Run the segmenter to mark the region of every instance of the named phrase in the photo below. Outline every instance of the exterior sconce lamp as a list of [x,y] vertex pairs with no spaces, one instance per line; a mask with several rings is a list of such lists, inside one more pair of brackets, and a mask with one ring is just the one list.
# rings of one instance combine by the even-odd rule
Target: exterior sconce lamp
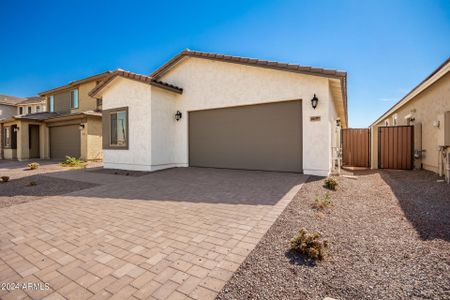
[[18,132],[20,128],[19,127],[15,127],[13,130],[14,132]]
[[182,118],[182,113],[179,111],[177,111],[175,115],[175,120],[178,121]]
[[337,127],[341,126],[341,120],[339,119],[336,120],[336,125]]
[[85,124],[83,123],[82,122],[79,126],[79,130],[83,130],[85,128]]
[[319,99],[317,97],[315,93],[314,96],[311,100],[311,104],[314,110],[315,108],[316,110],[316,108],[318,104]]

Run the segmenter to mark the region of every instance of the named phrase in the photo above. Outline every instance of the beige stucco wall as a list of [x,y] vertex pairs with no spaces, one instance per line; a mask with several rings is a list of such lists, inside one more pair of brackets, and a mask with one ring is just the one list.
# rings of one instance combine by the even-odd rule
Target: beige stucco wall
[[[336,117],[330,109],[330,105],[334,105],[330,96],[329,82],[327,78],[264,68],[198,58],[187,58],[160,79],[184,88],[183,94],[177,96],[176,107],[172,114],[179,110],[185,115],[176,126],[176,146],[175,161],[186,164],[188,163],[188,125],[187,115],[189,111],[225,107],[275,102],[299,99],[303,100],[303,163],[304,173],[326,176],[330,173],[331,160],[331,135],[330,124],[335,122]],[[315,93],[319,99],[319,106],[314,110],[309,101]],[[320,121],[310,121],[311,116],[321,116]]]
[[118,77],[104,90],[102,97],[103,99],[103,110],[111,109],[115,108],[128,107],[129,119],[129,135],[128,140],[129,146],[129,150],[107,149],[103,149],[103,160],[105,168],[112,168],[149,171],[151,170],[151,104],[152,88],[150,85]]
[[178,125],[175,116],[176,111],[174,111],[179,97],[173,93],[156,87],[152,87],[151,112],[151,132],[152,166],[152,170],[156,170],[166,168],[178,166],[186,166],[186,162],[177,160],[176,135],[176,130]]
[[[44,112],[48,109],[47,108],[46,102],[42,102],[42,103],[33,104],[19,105],[16,109],[15,115],[21,115],[20,113],[20,109],[18,108],[22,107],[23,108],[23,112],[22,115],[24,115],[28,114],[28,107],[31,107],[31,113]],[[39,107],[39,111],[38,112],[37,107]]]
[[88,117],[85,130],[88,132],[86,137],[87,141],[87,160],[101,160],[103,156],[102,143],[102,123],[101,118],[95,117]]
[[73,109],[70,111],[75,112],[81,112],[91,110],[96,110],[97,106],[97,104],[96,99],[88,95],[88,94],[96,85],[96,81],[90,81],[92,82],[87,82],[82,84],[78,86],[79,94],[79,109]]
[[[450,111],[450,72],[449,72],[400,108],[394,111],[379,122],[371,127],[372,141],[371,161],[373,169],[378,167],[378,127],[384,126],[385,120],[389,119],[389,124],[393,125],[393,116],[397,114],[397,125],[407,125],[405,116],[411,114],[415,119],[415,131],[420,130],[421,123],[421,138],[422,150],[426,150],[425,151],[421,160],[415,161],[415,166],[419,168],[421,164],[424,169],[437,172],[438,168],[438,137],[439,131],[444,129],[433,127],[433,121],[438,121],[438,116],[442,114],[446,111]],[[415,148],[420,147],[420,141],[415,140]]]
[[[161,79],[185,89],[181,95],[128,79],[117,78],[102,92],[103,102],[103,109],[119,108],[125,106],[129,106],[129,150],[104,150],[104,167],[150,170],[173,166],[188,166],[189,155],[188,150],[188,112],[198,110],[301,99],[303,103],[303,165],[305,174],[328,175],[331,168],[331,148],[336,138],[333,134],[337,116],[331,96],[328,78],[310,76],[296,73],[195,58],[188,58]],[[311,107],[310,100],[315,93],[319,99],[319,105],[315,110]],[[182,111],[183,117],[179,122],[175,121],[174,116],[177,110]],[[320,116],[320,121],[310,121],[311,116]]]
[[[4,148],[3,151],[4,149],[3,156],[4,154],[4,159],[17,159],[17,152],[18,146],[16,149]],[[3,127],[12,126],[12,125],[16,125],[20,126],[20,122],[16,121],[11,121],[13,122],[7,122],[3,124]],[[3,143],[1,146],[3,147]],[[3,135],[3,132],[2,133]]]
[[4,123],[4,127],[5,126],[17,125],[19,129],[17,132],[17,145],[16,149],[4,149],[4,158],[9,159],[26,160],[30,158],[29,139],[29,125],[39,125],[39,148],[41,158],[48,158],[45,155],[45,131],[45,125],[39,122],[27,121],[15,120],[15,121]]

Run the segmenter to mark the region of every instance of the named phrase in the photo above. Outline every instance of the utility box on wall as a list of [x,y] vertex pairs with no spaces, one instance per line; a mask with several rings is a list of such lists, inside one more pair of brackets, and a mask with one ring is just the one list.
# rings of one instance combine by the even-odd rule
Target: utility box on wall
[[438,116],[439,127],[438,128],[439,132],[438,133],[438,146],[450,146],[450,111],[448,111]]

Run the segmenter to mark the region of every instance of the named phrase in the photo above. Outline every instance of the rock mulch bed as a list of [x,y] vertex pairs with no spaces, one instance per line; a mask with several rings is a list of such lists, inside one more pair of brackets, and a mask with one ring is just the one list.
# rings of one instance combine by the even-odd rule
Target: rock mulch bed
[[[314,198],[327,192],[323,186],[323,179],[312,177],[278,219],[219,294],[217,299],[322,299],[329,297],[340,299],[450,299],[450,186],[437,180],[436,176],[426,171],[360,171],[355,173],[357,179],[339,177],[338,191],[331,192],[332,206],[321,211],[311,208]],[[313,263],[289,251],[289,240],[302,226],[311,231],[320,231],[330,244],[330,254],[326,261]]]
[[42,175],[32,175],[27,177],[17,178],[11,178],[9,182],[0,182],[0,208],[6,207],[37,200],[50,196],[60,195],[97,186],[96,184],[71,180],[49,177]]

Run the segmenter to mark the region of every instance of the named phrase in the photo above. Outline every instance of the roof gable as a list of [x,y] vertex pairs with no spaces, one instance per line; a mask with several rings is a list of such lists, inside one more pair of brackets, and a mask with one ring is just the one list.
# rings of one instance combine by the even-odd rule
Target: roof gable
[[137,81],[168,90],[177,93],[181,94],[183,91],[183,89],[174,85],[166,83],[148,76],[135,73],[119,69],[113,72],[107,77],[103,80],[93,89],[89,92],[89,96],[94,97],[96,96],[118,76],[121,77]]
[[[160,67],[151,74],[150,77],[157,79],[163,78],[165,74],[166,74],[178,66],[186,58],[191,57],[245,65],[250,66],[297,73],[314,76],[325,77],[330,79],[334,82],[330,85],[334,90],[333,95],[337,103],[336,105],[341,108],[340,110],[344,120],[341,120],[344,127],[348,125],[347,90],[347,73],[342,71],[305,66],[258,59],[227,55],[204,52],[194,51],[187,49],[181,52]],[[338,84],[335,83],[337,80]]]

